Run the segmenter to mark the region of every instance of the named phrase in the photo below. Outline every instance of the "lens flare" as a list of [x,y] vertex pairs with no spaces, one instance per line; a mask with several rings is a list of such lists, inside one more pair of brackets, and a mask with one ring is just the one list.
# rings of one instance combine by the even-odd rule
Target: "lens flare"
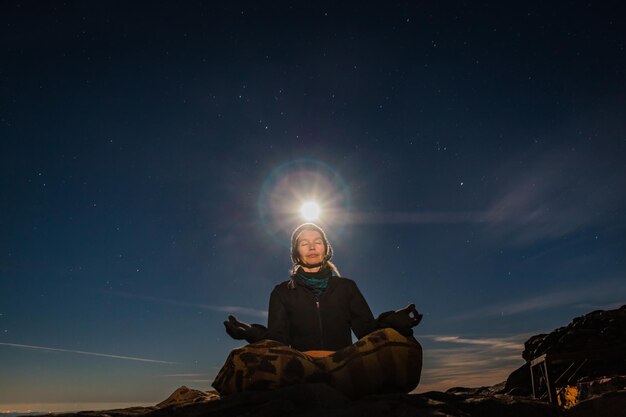
[[346,215],[350,212],[351,204],[351,199],[349,187],[337,171],[328,165],[320,161],[312,159],[296,159],[284,163],[274,168],[266,178],[261,188],[258,200],[259,219],[265,230],[278,244],[289,247],[289,238],[294,228],[304,221],[312,221],[331,231],[334,237],[340,235],[347,222]]
[[316,220],[319,218],[321,211],[320,206],[315,202],[308,201],[304,203],[301,207],[300,211],[302,216],[305,220],[310,221]]

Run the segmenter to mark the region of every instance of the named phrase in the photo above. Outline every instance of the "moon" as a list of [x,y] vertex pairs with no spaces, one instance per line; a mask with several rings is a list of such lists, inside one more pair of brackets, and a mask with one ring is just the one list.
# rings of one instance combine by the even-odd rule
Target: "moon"
[[316,202],[310,201],[304,203],[301,207],[300,211],[303,218],[308,221],[312,221],[318,219],[321,212],[320,206]]

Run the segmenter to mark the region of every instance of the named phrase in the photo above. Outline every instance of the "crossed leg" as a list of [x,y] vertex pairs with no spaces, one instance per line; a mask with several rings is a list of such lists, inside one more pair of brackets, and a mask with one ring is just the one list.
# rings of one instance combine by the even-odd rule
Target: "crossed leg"
[[354,344],[325,357],[316,358],[272,340],[264,340],[235,349],[230,354],[212,385],[222,396],[247,390],[258,390],[273,389],[300,383],[325,382],[352,398],[376,393],[395,392],[409,392],[417,386],[420,379],[422,364],[422,347],[413,337],[406,338],[394,330],[388,328],[378,330],[365,336]]

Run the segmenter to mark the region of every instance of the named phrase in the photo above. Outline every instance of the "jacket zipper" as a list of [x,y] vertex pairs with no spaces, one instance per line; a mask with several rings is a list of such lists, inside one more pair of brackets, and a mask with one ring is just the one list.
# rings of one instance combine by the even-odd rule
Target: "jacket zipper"
[[317,313],[319,325],[320,330],[321,348],[320,350],[324,350],[324,344],[323,331],[322,322],[321,318],[319,301],[314,302],[316,303]]

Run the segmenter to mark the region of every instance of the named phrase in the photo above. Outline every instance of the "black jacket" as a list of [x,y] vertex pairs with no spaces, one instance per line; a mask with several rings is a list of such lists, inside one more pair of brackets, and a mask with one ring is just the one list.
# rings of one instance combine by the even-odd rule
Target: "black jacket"
[[350,279],[333,276],[329,278],[329,284],[318,301],[312,291],[294,279],[281,283],[275,287],[270,296],[267,338],[281,342],[295,349],[303,351],[310,350],[338,350],[352,344],[351,329],[359,339],[375,330],[379,327],[368,305],[354,281]]

